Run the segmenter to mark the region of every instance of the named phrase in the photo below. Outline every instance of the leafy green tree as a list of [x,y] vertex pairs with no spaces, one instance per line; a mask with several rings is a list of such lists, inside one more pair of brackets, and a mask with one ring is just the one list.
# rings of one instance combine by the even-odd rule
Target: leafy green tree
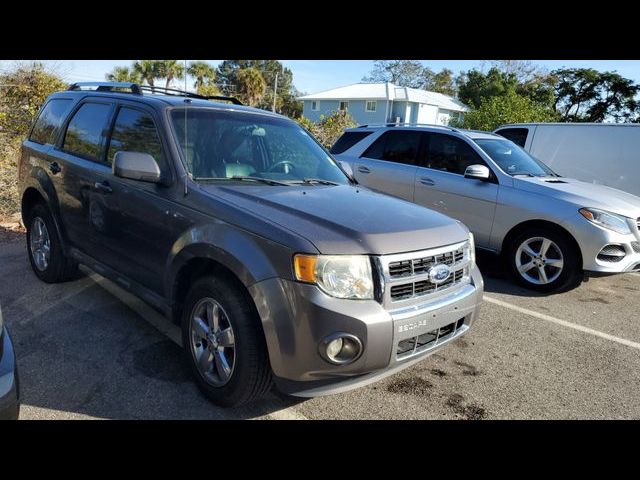
[[437,73],[433,72],[429,67],[425,67],[422,74],[423,78],[422,83],[420,88],[431,91],[455,97],[457,94],[457,88],[454,75],[452,71],[445,68]]
[[266,89],[266,83],[259,70],[255,68],[246,68],[241,70],[237,74],[237,87],[238,95],[242,101],[250,106],[256,106],[258,103],[264,96]]
[[462,123],[465,128],[480,130],[491,131],[503,124],[510,123],[543,122],[551,122],[557,120],[556,114],[550,109],[522,95],[516,93],[514,89],[510,89],[501,95],[495,95],[482,99],[478,108],[474,109],[466,114]]
[[345,128],[351,128],[358,125],[347,111],[337,111],[328,116],[321,115],[319,121],[315,123],[304,117],[297,118],[298,123],[308,130],[324,147],[330,148],[344,132]]
[[184,78],[185,70],[183,64],[177,60],[163,60],[159,61],[158,70],[158,76],[165,79],[165,88],[170,88],[171,82],[175,79],[180,80]]
[[105,75],[106,80],[114,82],[121,82],[142,83],[142,79],[141,75],[137,72],[133,66],[131,68],[126,66],[115,66],[111,72]]
[[0,75],[0,131],[4,134],[23,136],[27,134],[41,106],[47,97],[53,92],[66,89],[67,85],[59,76],[46,70],[43,64],[38,61],[19,65],[14,69]]
[[577,68],[579,69],[560,69],[552,72],[556,79],[554,108],[558,113],[561,121],[572,122],[602,122],[606,120],[623,121],[637,121],[640,111],[640,102],[635,98],[640,92],[640,85],[636,85],[632,80],[623,77],[615,72],[599,72],[593,69]]
[[285,67],[278,60],[225,60],[218,67],[216,71],[216,84],[225,95],[238,96],[238,81],[237,76],[239,71],[249,68],[255,68],[261,73],[266,83],[266,90],[265,94],[256,106],[271,111],[273,104],[273,94],[276,74],[278,74],[276,105],[276,111],[292,118],[299,116],[302,111],[302,103],[296,98],[300,95],[293,85],[293,74],[291,70]]
[[19,156],[20,143],[27,135],[33,122],[45,100],[50,94],[67,88],[67,84],[56,74],[46,69],[41,62],[31,62],[18,64],[14,67],[0,74],[0,217],[11,216],[19,211],[20,207],[17,177],[17,160]]
[[162,61],[154,60],[139,60],[134,63],[133,68],[135,74],[139,76],[142,80],[146,81],[149,86],[154,87],[155,85],[155,81],[163,76],[162,68]]
[[203,61],[196,61],[189,64],[187,71],[188,74],[195,79],[194,86],[196,89],[197,93],[201,93],[201,89],[205,86],[215,81],[216,72],[214,67],[208,63]]
[[399,86],[415,88],[423,88],[424,82],[424,67],[419,61],[411,60],[375,60],[373,69],[370,74],[362,79],[365,82],[371,83],[390,82]]

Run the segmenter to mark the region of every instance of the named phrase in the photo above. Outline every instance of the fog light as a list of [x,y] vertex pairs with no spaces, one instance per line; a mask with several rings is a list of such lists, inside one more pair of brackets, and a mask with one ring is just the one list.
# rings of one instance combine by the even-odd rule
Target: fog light
[[338,338],[331,341],[327,346],[326,350],[327,356],[331,359],[335,359],[339,354],[343,348],[344,342],[342,338]]
[[363,350],[361,341],[353,335],[342,333],[337,333],[331,335],[323,340],[319,346],[319,354],[327,361],[334,364],[346,364],[351,363],[359,358]]

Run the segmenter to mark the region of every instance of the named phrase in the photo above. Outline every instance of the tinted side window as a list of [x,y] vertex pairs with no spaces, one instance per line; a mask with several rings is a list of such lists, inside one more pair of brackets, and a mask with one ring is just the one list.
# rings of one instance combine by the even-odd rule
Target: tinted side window
[[150,114],[136,109],[122,107],[119,111],[117,115],[109,145],[107,161],[110,165],[113,161],[114,156],[117,151],[129,151],[147,153],[153,156],[160,166],[165,165],[160,138],[153,119]]
[[433,133],[429,135],[429,145],[426,163],[425,167],[448,172],[463,175],[467,167],[474,164],[486,164],[472,148],[472,147],[462,140],[452,136]]
[[71,99],[53,99],[47,103],[38,117],[31,134],[29,140],[41,144],[52,143],[54,139],[55,133],[60,126],[71,104]]
[[111,109],[111,105],[95,103],[84,103],[74,115],[68,125],[64,140],[63,149],[68,152],[94,160],[100,160],[103,142],[103,132],[107,127]]
[[496,133],[512,141],[523,148],[525,146],[528,134],[528,128],[506,128],[498,131]]
[[421,134],[417,131],[403,130],[397,131],[389,131],[384,134],[370,146],[362,156],[369,158],[385,160],[399,163],[415,165],[420,145]]
[[345,132],[330,149],[330,153],[337,154],[342,153],[350,148],[364,138],[368,136],[374,132]]

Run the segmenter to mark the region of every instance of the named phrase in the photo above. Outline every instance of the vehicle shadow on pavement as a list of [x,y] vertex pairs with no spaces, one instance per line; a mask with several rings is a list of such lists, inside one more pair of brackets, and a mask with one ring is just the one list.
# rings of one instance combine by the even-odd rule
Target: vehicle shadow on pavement
[[[263,399],[241,408],[227,409],[218,408],[204,397],[191,379],[181,348],[90,278],[83,275],[77,280],[63,284],[50,285],[40,282],[31,271],[22,242],[19,246],[3,244],[0,248],[0,276],[11,281],[0,284],[0,301],[6,322],[15,345],[21,382],[23,408],[20,418],[84,418],[88,417],[118,419],[245,419],[266,417],[275,412],[274,418],[296,418],[280,411],[299,403],[301,399],[270,393]],[[8,247],[13,254],[6,255]]]
[[501,258],[488,252],[477,250],[477,263],[485,282],[485,293],[495,293],[526,297],[545,297],[551,295],[555,293],[540,293],[522,287],[515,283],[503,262]]

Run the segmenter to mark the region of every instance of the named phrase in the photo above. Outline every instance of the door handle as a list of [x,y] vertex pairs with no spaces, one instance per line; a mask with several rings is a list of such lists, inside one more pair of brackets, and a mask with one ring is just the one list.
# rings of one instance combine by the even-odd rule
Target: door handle
[[107,181],[102,181],[104,182],[97,182],[94,184],[94,188],[102,193],[112,193],[112,189]]
[[61,168],[57,162],[54,161],[49,163],[49,168],[52,174],[56,174],[60,172],[61,170]]
[[435,182],[431,179],[427,177],[421,177],[420,179],[420,183],[426,186],[434,186],[435,184]]
[[371,172],[371,170],[367,167],[362,165],[358,167],[358,170],[359,172],[367,174]]

